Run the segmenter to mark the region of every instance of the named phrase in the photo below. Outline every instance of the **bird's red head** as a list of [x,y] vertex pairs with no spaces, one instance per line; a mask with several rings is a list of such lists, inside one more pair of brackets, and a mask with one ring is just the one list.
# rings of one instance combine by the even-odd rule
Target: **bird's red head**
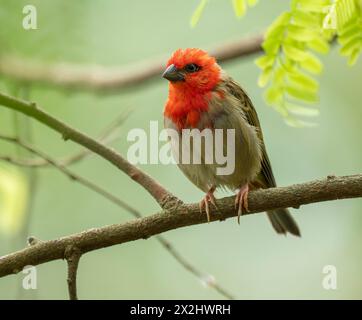
[[167,64],[167,68],[162,76],[169,80],[172,86],[181,87],[179,88],[187,89],[196,93],[204,93],[213,89],[218,83],[220,79],[220,68],[217,64],[215,58],[208,55],[208,53],[200,49],[194,48],[189,48],[185,49],[179,49],[173,53]]
[[195,48],[189,48],[187,49],[179,49],[173,53],[167,64],[167,68],[163,74],[164,78],[170,81],[169,94],[164,113],[165,116],[171,119],[180,128],[189,127],[197,127],[201,112],[208,110],[208,104],[212,96],[212,91],[219,83],[221,76],[221,70],[214,58],[208,55],[205,51]]

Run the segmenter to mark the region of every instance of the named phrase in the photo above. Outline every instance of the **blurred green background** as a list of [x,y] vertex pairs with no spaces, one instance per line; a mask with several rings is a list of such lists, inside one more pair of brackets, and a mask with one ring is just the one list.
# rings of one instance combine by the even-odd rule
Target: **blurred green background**
[[[189,19],[199,1],[167,0],[140,1],[92,0],[65,1],[61,0],[0,0],[0,54],[10,54],[45,62],[69,62],[89,65],[120,66],[154,57],[167,56],[180,47],[197,47],[208,49],[219,43],[263,31],[289,4],[284,1],[262,1],[241,20],[236,19],[229,1],[211,1],[195,29],[190,28]],[[234,218],[222,223],[205,224],[172,231],[164,234],[185,257],[213,277],[239,299],[271,298],[334,299],[362,299],[362,200],[354,199],[309,205],[293,211],[302,231],[302,239],[275,235],[264,213],[242,218],[240,227]],[[361,128],[362,110],[362,59],[351,69],[335,47],[323,60],[326,69],[321,77],[320,110],[317,127],[297,129],[286,126],[281,116],[264,103],[261,89],[257,87],[258,69],[253,62],[255,56],[222,65],[249,93],[259,113],[268,150],[278,183],[282,186],[324,177],[330,174],[344,175],[362,172]],[[81,259],[78,278],[78,296],[83,299],[216,299],[223,298],[212,289],[204,287],[198,279],[184,269],[153,238],[88,253]],[[168,84],[161,79],[138,87],[103,96],[85,92],[73,92],[33,85],[30,89],[30,99],[36,101],[50,113],[94,137],[125,108],[132,108],[133,112],[120,131],[121,136],[112,146],[125,155],[129,144],[125,138],[131,128],[148,128],[150,120],[158,120],[161,127],[163,106],[167,96]],[[133,219],[129,214],[52,169],[39,169],[30,225],[30,234],[42,240],[52,239],[91,228]],[[94,155],[71,168],[98,183],[147,215],[159,210],[153,199],[142,188],[104,161]],[[66,266],[65,261],[56,261],[38,266],[38,290],[22,290],[23,274],[0,278],[0,299],[67,299]],[[201,200],[202,193],[183,176],[176,166],[150,165],[141,167],[187,203]],[[46,152],[58,157],[80,150],[77,145],[61,140],[58,134],[33,121],[34,142]],[[22,27],[22,7],[30,2],[38,9],[38,30],[25,31]],[[0,238],[0,256],[25,246],[25,240],[16,235],[1,233]],[[323,275],[322,270],[325,265],[333,265],[337,267],[338,290],[326,290],[322,288]],[[0,107],[0,128],[2,133],[12,133],[12,113]],[[2,76],[0,82],[0,92],[13,93],[15,84]],[[14,147],[1,143],[0,155],[14,153]]]

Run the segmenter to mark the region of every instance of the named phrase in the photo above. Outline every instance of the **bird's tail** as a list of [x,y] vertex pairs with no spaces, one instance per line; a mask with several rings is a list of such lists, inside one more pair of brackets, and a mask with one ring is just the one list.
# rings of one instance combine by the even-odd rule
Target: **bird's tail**
[[288,210],[289,209],[278,209],[276,210],[267,212],[267,214],[270,220],[273,227],[278,234],[285,234],[288,232],[296,236],[301,236],[299,228],[297,224],[293,218]]

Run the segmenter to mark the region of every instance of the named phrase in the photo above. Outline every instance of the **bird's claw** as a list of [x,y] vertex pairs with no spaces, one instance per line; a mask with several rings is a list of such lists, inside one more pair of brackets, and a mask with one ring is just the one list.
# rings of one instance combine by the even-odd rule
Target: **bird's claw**
[[240,216],[241,216],[243,212],[243,208],[246,212],[250,211],[248,209],[248,197],[249,187],[247,183],[246,185],[242,186],[236,196],[235,201],[235,209],[237,209],[238,224],[240,224]]
[[204,208],[205,208],[206,215],[207,217],[207,221],[210,222],[210,212],[209,201],[217,210],[216,200],[214,194],[213,195],[214,189],[211,189],[199,203],[200,213],[202,213]]

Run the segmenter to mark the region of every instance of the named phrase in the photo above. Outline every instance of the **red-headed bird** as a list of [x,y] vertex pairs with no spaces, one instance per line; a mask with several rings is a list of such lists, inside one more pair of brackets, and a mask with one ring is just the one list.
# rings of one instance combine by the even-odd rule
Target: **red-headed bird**
[[[164,111],[164,118],[165,128],[177,130],[182,141],[182,129],[197,129],[201,131],[205,129],[235,129],[235,169],[231,175],[220,175],[216,174],[217,165],[203,162],[199,164],[184,164],[180,162],[178,165],[183,172],[195,185],[206,193],[200,204],[201,212],[204,207],[209,221],[209,202],[216,206],[214,195],[215,189],[219,187],[228,189],[233,191],[239,189],[235,202],[238,213],[238,222],[243,209],[248,211],[248,191],[254,189],[275,187],[276,183],[264,144],[262,132],[256,111],[250,99],[243,89],[230,77],[221,68],[213,57],[209,56],[206,52],[196,48],[189,48],[176,50],[169,60],[163,77],[169,81],[169,95]],[[294,235],[300,236],[299,228],[287,209],[278,209],[266,213],[277,233],[284,234],[288,232]]]

